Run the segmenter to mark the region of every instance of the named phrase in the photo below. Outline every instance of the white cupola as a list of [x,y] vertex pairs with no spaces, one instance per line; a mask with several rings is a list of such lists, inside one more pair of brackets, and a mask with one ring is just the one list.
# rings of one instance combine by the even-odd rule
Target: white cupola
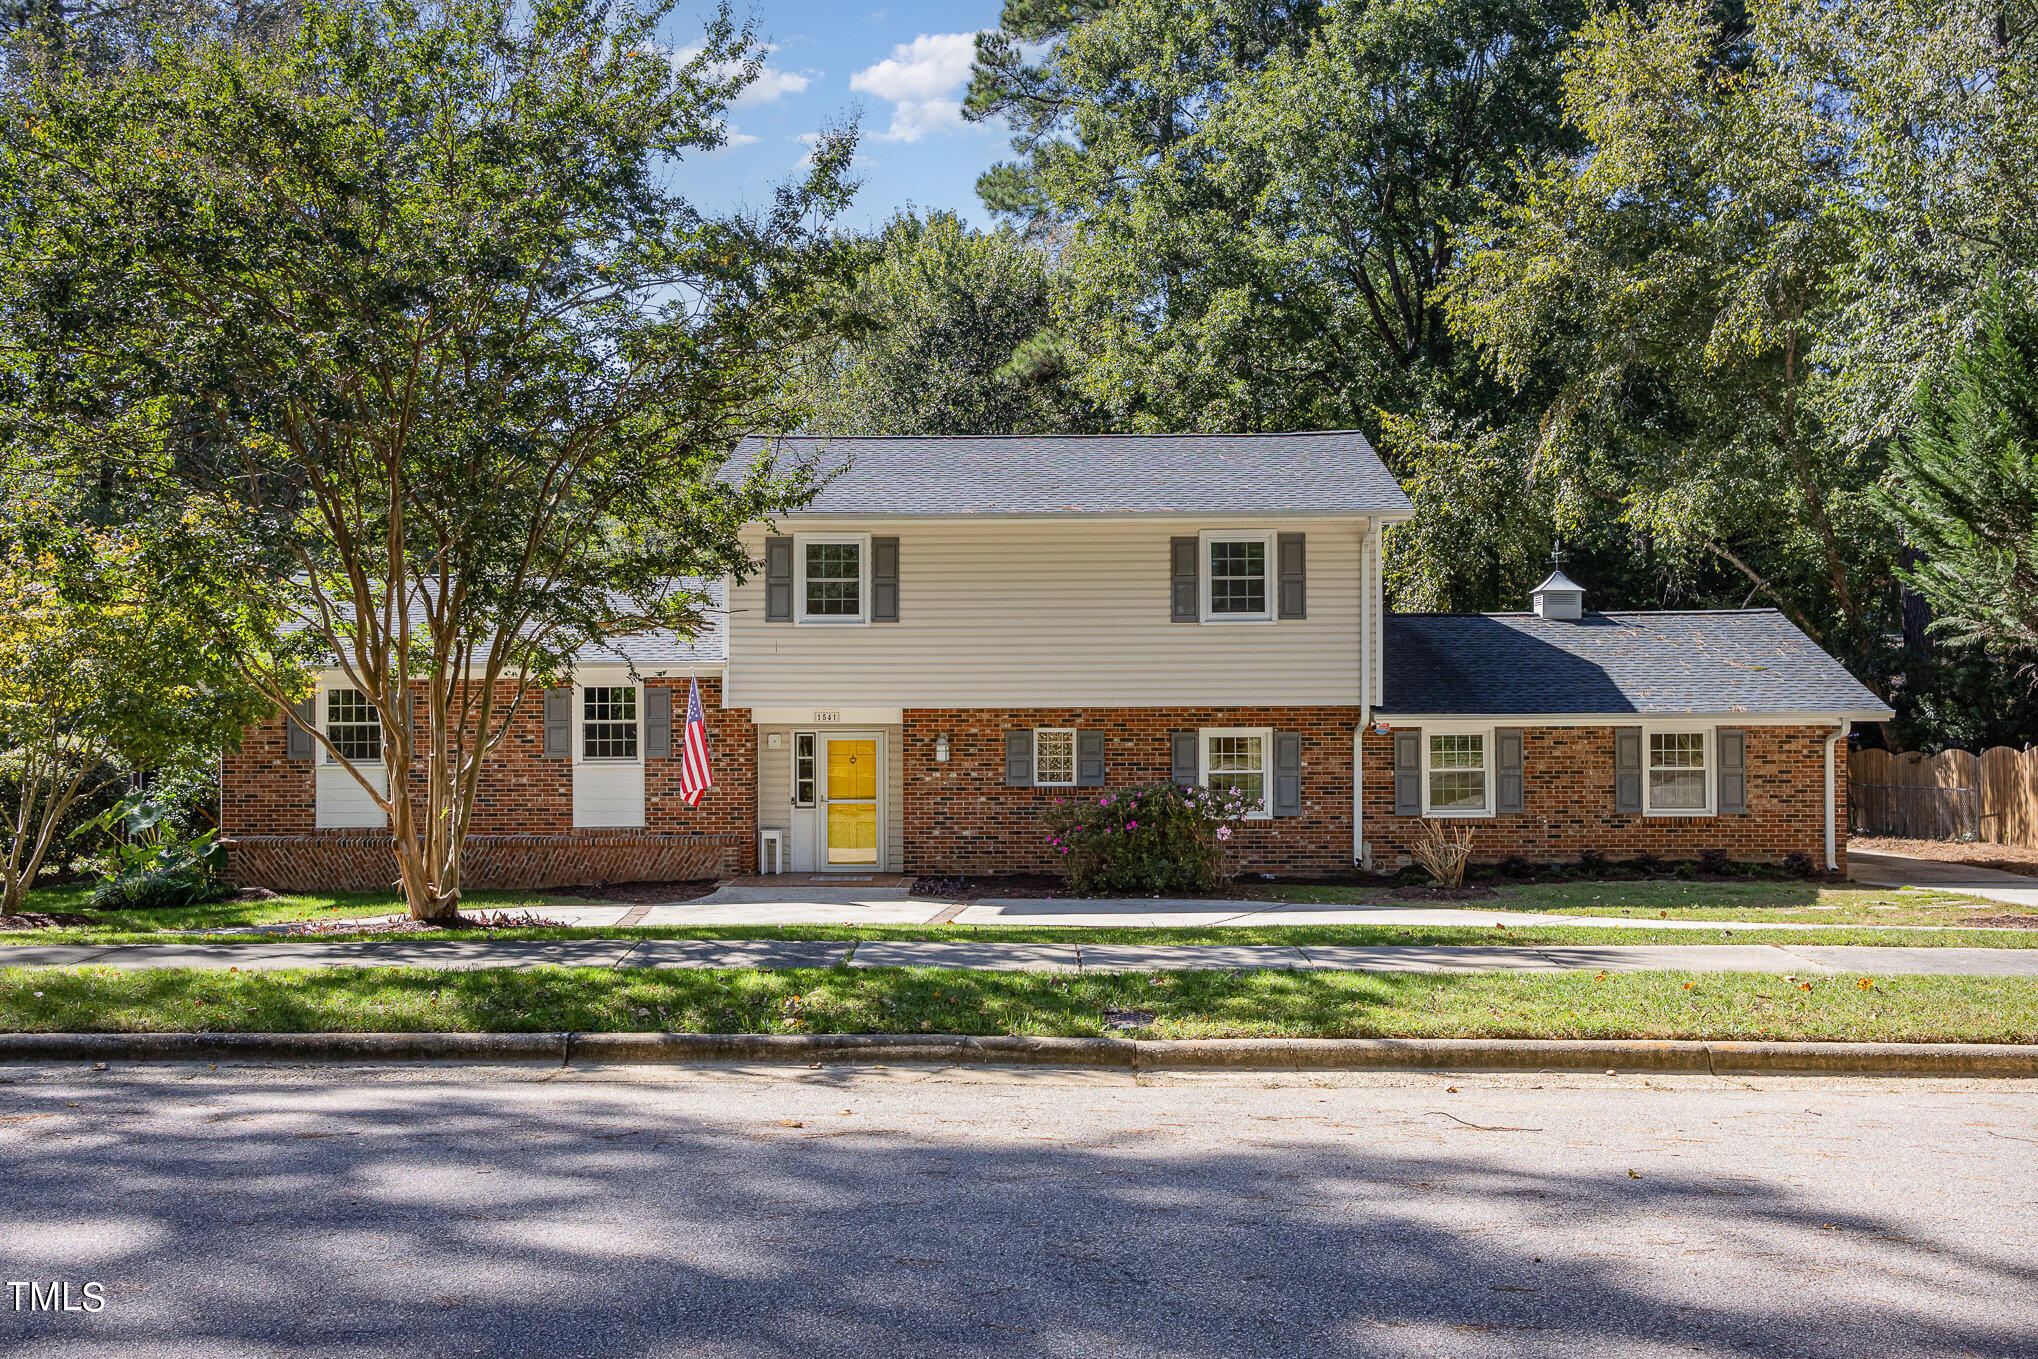
[[1533,590],[1531,595],[1533,611],[1543,619],[1579,621],[1583,613],[1583,588],[1563,574],[1561,569],[1555,569],[1542,583]]

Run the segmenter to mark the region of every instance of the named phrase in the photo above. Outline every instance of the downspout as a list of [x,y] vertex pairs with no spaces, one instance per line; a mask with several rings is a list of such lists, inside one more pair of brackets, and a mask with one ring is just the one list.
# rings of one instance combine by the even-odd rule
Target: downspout
[[1824,826],[1825,866],[1828,871],[1836,871],[1838,867],[1837,850],[1837,816],[1835,806],[1837,788],[1836,773],[1836,745],[1849,734],[1852,719],[1843,719],[1825,743],[1824,784],[1825,817]]
[[1375,522],[1369,519],[1361,532],[1360,553],[1361,594],[1359,676],[1360,721],[1353,735],[1352,784],[1353,865],[1362,868],[1369,868],[1364,836],[1363,783],[1363,743],[1365,730],[1370,722],[1371,642],[1375,635],[1371,563],[1368,547],[1374,542]]

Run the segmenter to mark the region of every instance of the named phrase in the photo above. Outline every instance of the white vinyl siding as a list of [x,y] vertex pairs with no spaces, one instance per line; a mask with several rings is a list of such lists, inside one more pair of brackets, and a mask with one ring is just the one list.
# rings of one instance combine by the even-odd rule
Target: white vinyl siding
[[[900,621],[878,630],[800,626],[766,622],[762,573],[731,591],[728,706],[736,708],[897,707],[966,708],[1354,705],[1360,702],[1362,665],[1360,548],[1364,521],[1184,522],[1157,517],[1149,521],[1002,521],[885,524],[875,531],[899,536]],[[1170,539],[1207,529],[1221,532],[1302,531],[1308,533],[1309,617],[1256,627],[1184,626],[1171,622]],[[766,529],[756,525],[744,535],[752,554],[761,558]]]

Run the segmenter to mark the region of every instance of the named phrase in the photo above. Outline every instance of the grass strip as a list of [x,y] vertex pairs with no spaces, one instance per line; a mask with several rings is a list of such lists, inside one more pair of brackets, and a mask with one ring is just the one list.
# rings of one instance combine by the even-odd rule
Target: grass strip
[[[734,925],[631,927],[597,926],[488,930],[447,930],[404,935],[345,933],[315,936],[318,942],[475,940],[528,941],[583,939],[789,940],[848,942],[994,942],[998,943],[1370,945],[1653,944],[1801,944],[1924,947],[2038,948],[2038,930],[1904,930],[1841,926],[1719,930],[1570,926],[1364,926],[1141,927],[906,925],[888,926]],[[50,929],[0,936],[0,964],[10,945],[56,944],[257,946],[278,941],[276,936],[252,935],[203,936]]]
[[[619,972],[585,967],[454,972],[401,968],[238,973],[190,970],[0,969],[0,1030],[20,1032],[400,1032],[666,1031],[761,1033],[914,1033],[1186,1036],[1656,1038],[2030,1043],[2038,1040],[2038,986],[2018,978],[1836,975],[1799,983],[1768,975],[1667,973],[1439,974],[1229,972],[1064,976],[919,968]],[[1107,1027],[1107,1011],[1131,1012],[1135,1028]]]

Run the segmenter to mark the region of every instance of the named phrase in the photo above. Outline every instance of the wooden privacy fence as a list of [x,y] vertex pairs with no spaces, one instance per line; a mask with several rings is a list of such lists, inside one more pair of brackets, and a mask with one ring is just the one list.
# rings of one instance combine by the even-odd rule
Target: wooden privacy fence
[[2038,848],[2038,747],[2023,751],[1998,746],[1979,755],[1955,749],[1928,757],[1916,752],[1893,753],[1874,749],[1854,752],[1848,757],[1850,825],[1856,834],[1928,839],[1970,840]]

